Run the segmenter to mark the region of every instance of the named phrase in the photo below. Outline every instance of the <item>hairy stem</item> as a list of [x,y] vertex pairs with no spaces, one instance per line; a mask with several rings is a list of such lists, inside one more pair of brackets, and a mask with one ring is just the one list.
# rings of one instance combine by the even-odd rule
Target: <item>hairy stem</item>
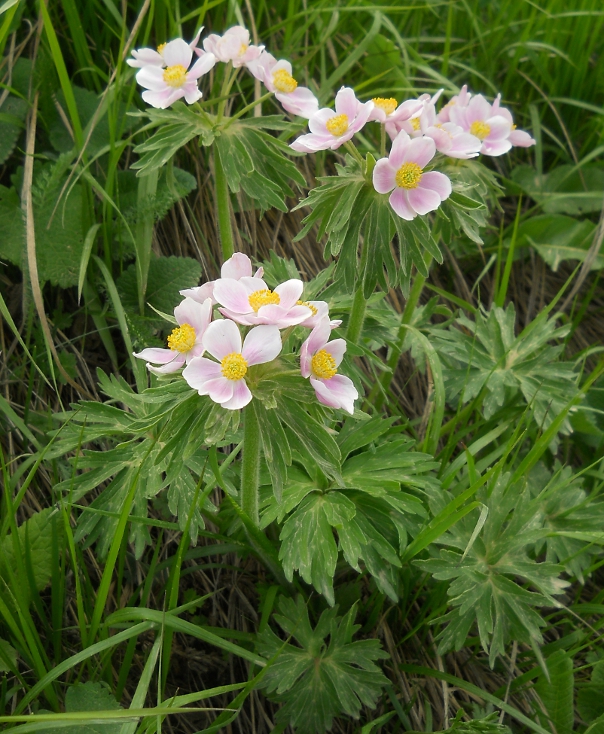
[[364,321],[367,303],[364,294],[364,281],[367,264],[368,248],[365,243],[361,242],[361,258],[356,283],[356,288],[346,335],[348,341],[357,343],[361,335]]
[[234,241],[232,228],[230,195],[227,181],[219,154],[215,149],[214,154],[216,202],[219,231],[223,257],[224,262],[234,254]]
[[244,426],[242,467],[241,472],[241,505],[243,510],[256,526],[260,525],[258,507],[260,454],[261,440],[258,422],[253,404],[248,404],[243,413]]

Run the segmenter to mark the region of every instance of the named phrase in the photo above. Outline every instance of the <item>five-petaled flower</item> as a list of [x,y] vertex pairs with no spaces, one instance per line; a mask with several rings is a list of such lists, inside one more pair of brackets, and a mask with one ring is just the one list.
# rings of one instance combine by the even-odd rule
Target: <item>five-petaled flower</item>
[[[203,338],[212,318],[212,304],[211,299],[207,299],[201,304],[189,298],[185,298],[173,311],[178,325],[168,337],[168,348],[147,348],[138,353],[134,353],[134,356],[147,362],[147,368],[157,374],[166,374],[175,372],[190,362],[193,358],[201,356],[204,352]],[[163,365],[155,368],[154,364]]]
[[259,57],[264,47],[258,46],[250,45],[250,35],[248,30],[241,26],[235,26],[230,28],[221,36],[217,34],[211,34],[203,41],[203,45],[206,52],[214,54],[217,60],[224,63],[231,62],[235,68],[243,66]]
[[242,325],[253,326],[261,324],[273,325],[282,328],[300,324],[312,315],[312,310],[309,306],[299,303],[303,288],[303,281],[296,279],[291,279],[270,290],[261,278],[242,277],[238,280],[230,278],[221,278],[214,283],[214,297],[221,307],[220,311],[226,317]]
[[362,103],[358,100],[351,88],[342,87],[335,97],[335,110],[324,108],[315,113],[309,120],[309,128],[311,132],[296,139],[290,146],[294,151],[311,153],[320,150],[330,149],[335,150],[353,137],[355,133],[359,132],[367,122],[374,107],[373,101]]
[[434,156],[436,149],[434,141],[428,137],[422,137],[411,139],[405,131],[401,131],[393,143],[389,158],[378,159],[373,172],[373,184],[377,192],[383,194],[392,192],[388,200],[396,214],[406,220],[412,220],[419,214],[423,215],[436,209],[451,193],[452,187],[448,177],[436,171],[424,172],[424,168]]
[[471,98],[467,106],[455,105],[449,109],[449,120],[459,126],[482,141],[481,153],[493,156],[499,156],[509,151],[513,145],[508,138],[513,129],[513,125],[510,114],[509,119],[498,110],[493,110],[493,106],[480,94]]
[[[157,49],[147,48],[136,49],[131,51],[132,58],[127,60],[127,64],[134,68],[141,68],[145,66],[155,66],[162,68],[167,65],[164,57],[164,53],[167,43],[162,43]],[[202,25],[193,40],[189,43],[189,47],[199,55],[204,55],[203,51],[197,48],[197,46],[203,27]]]
[[309,88],[300,86],[292,74],[293,69],[290,62],[286,60],[278,60],[267,51],[263,51],[261,55],[254,61],[246,66],[256,78],[263,82],[267,89],[275,94],[276,99],[280,102],[286,111],[308,119],[318,111],[318,100]]
[[274,361],[283,348],[278,327],[265,325],[255,327],[249,331],[242,345],[240,330],[234,322],[229,320],[219,320],[212,323],[205,331],[203,343],[205,349],[217,362],[201,356],[191,361],[183,371],[183,376],[189,385],[201,395],[208,395],[213,401],[222,405],[224,409],[235,410],[243,408],[253,399],[245,378],[251,366]]
[[137,82],[147,90],[142,93],[142,98],[153,107],[164,109],[183,97],[188,104],[192,104],[202,97],[202,93],[198,87],[198,79],[212,69],[217,61],[212,53],[205,53],[189,68],[193,54],[192,48],[182,39],[176,39],[166,44],[160,52],[166,67],[155,65],[145,65],[140,68],[136,75]]
[[344,375],[338,374],[337,369],[341,362],[346,349],[346,343],[344,339],[337,339],[329,341],[332,327],[326,315],[312,331],[307,339],[302,345],[300,353],[300,363],[302,376],[310,379],[318,400],[323,404],[333,408],[341,408],[352,414],[354,413],[354,402],[358,397],[358,393],[351,379]]

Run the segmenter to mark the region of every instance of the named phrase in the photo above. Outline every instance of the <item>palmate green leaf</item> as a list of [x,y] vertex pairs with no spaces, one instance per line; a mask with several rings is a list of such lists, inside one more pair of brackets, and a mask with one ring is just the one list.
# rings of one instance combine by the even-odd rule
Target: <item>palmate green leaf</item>
[[[443,363],[446,394],[450,403],[458,396],[462,404],[471,401],[485,389],[482,411],[487,420],[505,405],[511,405],[517,397],[522,399],[539,429],[546,429],[577,393],[577,375],[574,363],[559,361],[564,345],[552,346],[550,342],[565,338],[569,327],[556,327],[556,319],[541,319],[538,328],[526,328],[517,338],[515,332],[516,312],[511,302],[505,310],[494,305],[489,312],[482,311],[476,314],[475,320],[462,316],[457,319],[458,329],[454,326],[432,329],[430,337]],[[566,435],[572,431],[568,417],[562,424],[560,432]],[[551,446],[554,451],[557,445],[556,439]]]
[[[568,583],[560,578],[563,567],[546,561],[537,563],[528,553],[548,532],[541,527],[538,519],[539,509],[532,500],[530,492],[519,483],[510,483],[510,474],[502,474],[489,495],[484,488],[476,497],[489,512],[479,534],[475,534],[480,511],[476,509],[458,521],[437,543],[446,547],[435,558],[415,561],[418,566],[440,580],[449,582],[447,590],[452,610],[439,621],[448,623],[438,636],[440,652],[462,648],[472,626],[476,624],[483,649],[488,652],[491,667],[497,657],[505,652],[505,647],[512,638],[532,645],[542,642],[541,628],[546,624],[537,609],[554,604],[552,597],[561,593]],[[436,554],[433,545],[429,552]]]
[[[549,675],[549,679],[542,673],[535,686],[537,692],[547,712],[547,719],[542,723],[546,727],[552,727],[556,734],[571,734],[574,727],[574,686],[573,663],[572,657],[564,650],[558,650],[545,660]],[[539,718],[546,719],[542,712],[538,711]]]
[[[327,488],[321,475],[311,478],[307,465],[290,468],[280,503],[273,496],[262,508],[262,527],[276,520],[282,524],[280,557],[286,576],[291,580],[295,570],[330,602],[334,603],[333,579],[340,551],[348,564],[360,573],[362,566],[371,574],[380,590],[394,600],[398,598],[397,570],[401,565],[399,555],[408,543],[408,537],[417,535],[421,520],[428,516],[420,495],[426,490],[437,490],[438,484],[431,473],[439,466],[430,456],[406,449],[411,448],[412,441],[397,439],[347,458],[342,467],[342,481]],[[348,447],[360,442],[363,446],[372,441],[372,434],[363,442],[359,432],[348,433]],[[401,491],[401,484],[406,485],[411,491]],[[374,427],[373,434],[377,438],[380,434]],[[392,422],[386,421],[386,431]]]
[[362,706],[374,708],[383,688],[389,682],[374,661],[388,658],[377,640],[352,640],[360,626],[353,623],[357,612],[354,605],[344,617],[337,617],[337,607],[323,613],[313,631],[306,606],[299,597],[297,603],[290,599],[282,599],[279,605],[279,614],[274,616],[285,634],[290,635],[298,642],[299,646],[283,642],[269,627],[257,638],[257,651],[266,658],[279,655],[261,682],[270,697],[283,704],[277,715],[278,721],[291,725],[300,734],[321,734],[331,728],[334,717],[344,713],[358,719]]

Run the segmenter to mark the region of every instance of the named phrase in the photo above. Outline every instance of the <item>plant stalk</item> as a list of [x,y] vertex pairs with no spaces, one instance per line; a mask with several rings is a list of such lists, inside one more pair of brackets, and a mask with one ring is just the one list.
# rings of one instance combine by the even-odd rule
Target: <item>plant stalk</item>
[[366,311],[367,301],[364,295],[364,281],[367,264],[368,250],[366,243],[362,242],[361,260],[358,274],[356,282],[356,288],[346,335],[348,341],[357,343],[361,335]]
[[244,410],[243,417],[244,422],[243,451],[241,474],[241,505],[243,510],[252,521],[257,528],[259,524],[259,476],[261,439],[258,422],[253,404],[248,404]]
[[218,151],[215,148],[214,155],[215,183],[217,212],[219,232],[222,250],[223,262],[230,258],[234,252],[234,240],[232,228],[230,194],[227,180]]

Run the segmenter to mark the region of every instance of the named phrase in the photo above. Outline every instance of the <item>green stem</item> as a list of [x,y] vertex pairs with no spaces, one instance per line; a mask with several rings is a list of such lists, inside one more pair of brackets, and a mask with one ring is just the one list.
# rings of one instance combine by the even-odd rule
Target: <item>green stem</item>
[[244,422],[243,451],[241,474],[241,505],[243,510],[257,527],[259,523],[259,475],[261,439],[258,421],[253,404],[249,404],[244,410],[243,417]]
[[252,109],[261,104],[268,99],[273,96],[273,92],[268,92],[253,102],[249,104],[233,116],[229,117],[225,123],[222,128],[223,131],[227,129],[232,123]]
[[224,262],[234,254],[234,241],[232,227],[230,194],[227,179],[220,158],[219,152],[215,148],[214,153],[215,182],[216,200],[219,232]]
[[365,161],[356,147],[351,141],[348,141],[343,145],[359,163],[361,167],[363,174],[365,173]]
[[[367,402],[379,410],[382,406],[384,401],[384,394],[390,386],[399,360],[405,348],[405,343],[408,332],[407,326],[411,323],[414,314],[426,280],[425,276],[417,274],[415,278],[407,301],[404,308],[395,344],[388,355],[387,365],[391,371],[384,371],[381,376],[378,383],[375,384],[368,397]],[[428,269],[432,258],[430,258],[426,264]]]
[[358,343],[361,334],[364,321],[367,303],[364,294],[364,285],[365,273],[367,265],[368,249],[365,243],[362,243],[361,259],[356,284],[356,288],[346,335],[348,341]]
[[386,155],[386,135],[385,124],[381,124],[381,143],[380,145],[381,157],[385,157]]

